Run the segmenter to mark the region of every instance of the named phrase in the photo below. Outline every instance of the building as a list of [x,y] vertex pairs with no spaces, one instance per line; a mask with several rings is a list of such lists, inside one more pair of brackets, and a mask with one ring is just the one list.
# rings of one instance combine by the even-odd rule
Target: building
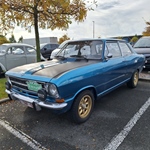
[[[57,44],[58,44],[58,42],[57,37],[41,37],[40,40],[40,44],[46,43]],[[36,42],[35,38],[31,38],[27,39],[23,39],[22,43],[24,43],[34,46],[36,46]]]

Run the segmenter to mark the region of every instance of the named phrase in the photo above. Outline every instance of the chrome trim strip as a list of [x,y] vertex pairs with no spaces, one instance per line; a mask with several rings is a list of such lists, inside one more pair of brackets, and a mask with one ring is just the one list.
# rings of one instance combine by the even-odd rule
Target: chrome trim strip
[[24,96],[14,92],[12,92],[6,89],[5,92],[11,95],[13,96],[11,97],[14,97],[22,101],[28,102],[31,103],[35,103],[36,104],[35,107],[44,107],[52,109],[57,109],[55,110],[61,109],[67,106],[67,103],[51,103],[47,104],[42,101],[38,101],[37,99],[30,98],[26,96]]
[[27,85],[22,83],[21,83],[11,80],[11,82],[16,84],[21,85],[27,87]]

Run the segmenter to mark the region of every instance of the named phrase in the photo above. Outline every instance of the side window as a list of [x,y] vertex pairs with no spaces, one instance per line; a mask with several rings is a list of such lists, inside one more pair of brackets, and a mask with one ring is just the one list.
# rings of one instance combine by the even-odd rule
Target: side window
[[47,44],[44,48],[51,49],[51,44]]
[[96,53],[99,55],[101,55],[102,52],[102,48],[103,44],[101,43],[97,44],[96,45]]
[[121,55],[121,51],[120,50],[117,42],[115,42],[111,41],[113,42],[109,41],[106,43],[106,47],[105,56],[106,58],[109,53],[112,54],[112,58],[116,57],[120,57]]
[[130,49],[127,45],[126,43],[120,42],[119,44],[122,52],[124,56],[126,55],[130,55],[132,53]]
[[32,47],[27,46],[25,47],[27,54],[33,53],[36,53],[36,50]]
[[44,46],[43,49],[46,50],[50,48],[50,45],[48,44]]
[[8,48],[8,49],[7,53],[10,54],[16,54],[14,55],[24,54],[25,53],[23,47],[21,46],[15,46]]

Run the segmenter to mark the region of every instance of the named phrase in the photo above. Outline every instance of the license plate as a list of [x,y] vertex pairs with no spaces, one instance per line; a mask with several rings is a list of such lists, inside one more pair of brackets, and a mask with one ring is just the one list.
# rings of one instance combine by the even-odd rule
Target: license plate
[[36,92],[41,89],[42,89],[42,85],[37,83],[36,81],[27,81],[27,85],[29,90],[36,91]]
[[21,101],[21,103],[31,108],[33,108],[33,104],[25,101]]

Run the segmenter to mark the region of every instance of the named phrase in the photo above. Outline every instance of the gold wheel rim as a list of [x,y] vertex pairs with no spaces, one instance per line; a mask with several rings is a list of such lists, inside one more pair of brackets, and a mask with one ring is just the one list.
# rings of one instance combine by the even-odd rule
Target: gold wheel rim
[[137,71],[134,75],[134,85],[136,86],[138,82],[138,73]]
[[82,97],[81,101],[80,101],[78,109],[78,113],[81,118],[86,118],[89,114],[91,110],[92,106],[92,100],[90,96],[88,95],[84,95],[86,96]]

